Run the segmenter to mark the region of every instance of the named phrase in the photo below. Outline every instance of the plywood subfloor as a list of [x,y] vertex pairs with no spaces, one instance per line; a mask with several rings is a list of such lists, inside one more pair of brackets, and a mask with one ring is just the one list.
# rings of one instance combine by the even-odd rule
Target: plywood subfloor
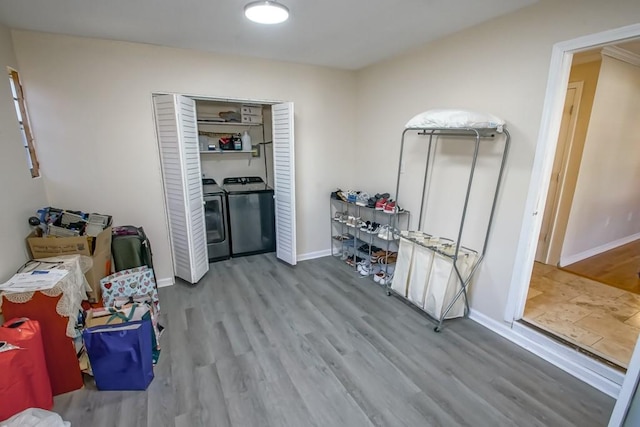
[[634,346],[640,332],[640,295],[620,289],[564,271],[555,267],[535,262],[523,319],[528,322],[615,364],[626,369],[628,365]]
[[442,333],[433,333],[433,323],[398,298],[386,296],[384,289],[370,280],[363,280],[348,267],[331,257],[301,262],[293,268],[276,261],[272,254],[227,260],[213,265],[203,280],[196,286],[180,284],[160,290],[165,331],[161,339],[162,354],[148,391],[100,392],[91,387],[56,397],[54,409],[74,426],[155,426],[221,427],[228,426],[323,426],[606,426],[615,400],[467,318],[451,320]]
[[640,278],[638,274],[640,271],[640,239],[562,268],[563,270],[625,290],[633,293],[640,294]]

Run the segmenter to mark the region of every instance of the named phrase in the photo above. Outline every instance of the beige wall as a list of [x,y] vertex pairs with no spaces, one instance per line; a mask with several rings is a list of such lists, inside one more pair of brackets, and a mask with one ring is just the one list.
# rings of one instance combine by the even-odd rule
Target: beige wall
[[171,277],[170,249],[164,210],[163,191],[153,119],[151,96],[152,92],[170,92],[224,98],[291,101],[295,102],[297,215],[298,254],[326,250],[329,246],[328,194],[336,186],[349,184],[350,169],[355,152],[354,135],[355,74],[351,72],[278,62],[251,59],[154,46],[30,32],[13,31],[14,45],[25,83],[29,89],[32,115],[36,135],[41,135],[40,147],[49,201],[57,206],[112,214],[116,224],[143,224],[152,241],[158,278]]
[[[7,66],[18,69],[12,45],[10,33],[8,29],[0,25],[0,71],[4,77],[0,81],[0,183],[0,198],[2,205],[0,216],[0,282],[6,281],[28,258],[25,242],[25,238],[30,230],[27,221],[28,217],[33,216],[36,210],[47,205],[42,178],[32,179],[27,164],[26,153],[23,146],[6,70]],[[26,90],[27,103],[30,99],[30,92]],[[40,135],[36,131],[35,139]]]
[[640,132],[640,68],[606,56],[602,61],[583,153],[561,258],[561,265],[566,265],[595,254],[593,250],[640,233],[640,145],[637,140]]
[[[371,154],[371,161],[360,163],[357,176],[366,178],[366,190],[389,188],[395,180],[400,137],[404,124],[415,114],[431,108],[462,108],[490,112],[505,119],[512,134],[513,142],[487,255],[471,293],[472,308],[497,320],[502,319],[513,272],[515,253],[519,239],[549,70],[549,62],[553,44],[588,34],[640,22],[640,7],[636,0],[616,1],[614,8],[609,3],[593,0],[542,0],[532,6],[427,45],[423,48],[361,70],[358,75],[358,152]],[[478,171],[480,180],[489,178],[494,171],[495,157],[485,152]],[[445,160],[461,170],[463,158],[461,148],[457,146],[449,150]],[[455,226],[455,221],[444,221],[441,215],[431,232],[448,235]],[[410,149],[405,175],[423,164],[418,158],[419,146]],[[417,210],[415,199],[420,197],[419,193],[409,190],[400,196],[400,202]],[[488,207],[481,194],[471,215],[486,211]],[[478,234],[482,226],[472,220],[468,233]],[[461,185],[459,176],[444,188]],[[444,202],[443,210],[449,207],[449,202]]]

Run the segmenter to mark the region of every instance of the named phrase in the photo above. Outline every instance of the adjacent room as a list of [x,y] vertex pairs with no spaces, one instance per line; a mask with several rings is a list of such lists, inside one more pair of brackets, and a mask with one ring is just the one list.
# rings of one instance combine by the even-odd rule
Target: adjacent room
[[0,90],[0,159],[5,219],[0,227],[0,425],[225,426],[558,425],[631,426],[640,421],[640,351],[635,347],[640,329],[640,210],[637,139],[640,108],[640,6],[636,0],[619,0],[613,5],[595,0],[464,0],[392,3],[280,0],[259,1],[101,2],[94,0],[0,0],[0,68],[8,74]]
[[573,57],[561,127],[539,239],[529,293],[523,320],[566,341],[591,355],[601,358],[622,370],[627,369],[640,329],[640,223],[638,216],[640,199],[637,193],[637,177],[640,167],[635,136],[638,130],[637,114],[640,110],[640,103],[636,101],[640,92],[640,42],[633,41],[579,53]]

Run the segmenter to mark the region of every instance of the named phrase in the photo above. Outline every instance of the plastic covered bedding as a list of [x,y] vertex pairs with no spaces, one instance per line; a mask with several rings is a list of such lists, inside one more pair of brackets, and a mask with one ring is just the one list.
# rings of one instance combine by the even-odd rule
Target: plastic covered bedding
[[450,109],[435,109],[426,111],[415,116],[404,126],[409,129],[438,128],[452,129],[459,128],[492,129],[496,129],[498,132],[502,132],[505,121],[491,114],[466,110]]

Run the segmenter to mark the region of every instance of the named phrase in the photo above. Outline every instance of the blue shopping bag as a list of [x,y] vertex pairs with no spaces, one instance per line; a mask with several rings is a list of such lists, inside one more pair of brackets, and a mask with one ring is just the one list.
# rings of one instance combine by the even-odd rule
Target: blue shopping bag
[[154,378],[152,358],[152,327],[150,320],[143,320],[119,324],[89,327],[82,332],[97,387],[100,390],[145,390]]

